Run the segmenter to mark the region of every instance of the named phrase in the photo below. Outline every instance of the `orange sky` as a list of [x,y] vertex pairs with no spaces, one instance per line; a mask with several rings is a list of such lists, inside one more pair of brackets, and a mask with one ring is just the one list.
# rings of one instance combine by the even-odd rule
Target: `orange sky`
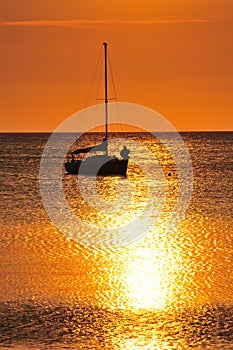
[[[0,1],[0,74],[1,78],[0,91],[0,99],[1,131],[52,131],[68,116],[85,107],[94,72],[103,41],[108,42],[115,83],[119,101],[141,104],[156,110],[163,115],[179,130],[233,130],[233,98],[233,27],[232,0],[176,0],[114,1],[98,0],[94,1],[66,0],[41,0],[36,2],[29,0]],[[90,106],[95,103],[95,96],[89,102]]]

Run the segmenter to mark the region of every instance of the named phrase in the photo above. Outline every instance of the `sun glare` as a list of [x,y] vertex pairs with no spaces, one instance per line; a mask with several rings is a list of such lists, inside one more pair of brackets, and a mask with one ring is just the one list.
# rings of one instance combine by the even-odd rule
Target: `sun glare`
[[125,277],[126,291],[129,307],[136,309],[163,309],[166,305],[169,295],[169,288],[170,280],[169,276],[171,271],[167,258],[161,256],[162,251],[150,248],[144,248],[138,247],[134,252],[134,256],[128,258],[128,268]]

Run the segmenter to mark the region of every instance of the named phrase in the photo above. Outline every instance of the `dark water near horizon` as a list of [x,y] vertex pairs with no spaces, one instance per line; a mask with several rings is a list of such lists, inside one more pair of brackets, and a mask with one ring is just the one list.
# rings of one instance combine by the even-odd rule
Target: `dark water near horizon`
[[[44,208],[39,187],[39,174],[41,155],[50,134],[40,133],[18,133],[0,134],[0,190],[1,194],[0,209],[1,213],[0,226],[0,348],[21,350],[32,349],[138,349],[174,350],[193,349],[233,349],[233,203],[232,199],[233,155],[233,132],[186,132],[181,134],[192,160],[194,178],[192,198],[185,217],[175,231],[167,236],[164,226],[174,206],[179,185],[179,179],[174,162],[159,142],[146,134],[131,133],[128,137],[149,147],[157,156],[164,172],[167,191],[166,200],[160,220],[144,237],[126,246],[108,247],[86,246],[82,243],[68,238],[53,225]],[[131,161],[126,180],[117,178],[100,178],[95,181],[98,192],[109,204],[117,197],[117,184],[129,181],[133,184],[134,196],[133,201],[125,204],[127,211],[118,212],[106,218],[101,217],[97,211],[87,207],[78,191],[78,176],[68,176],[62,173],[63,188],[70,206],[74,213],[93,226],[102,226],[132,219],[142,211],[149,195],[145,174]],[[89,191],[90,177],[84,180],[84,187]],[[141,153],[142,162],[148,166],[149,172],[151,165]],[[161,195],[157,190],[151,194],[159,201]],[[80,232],[81,237],[87,237],[89,232]],[[88,140],[92,143],[93,134]],[[157,184],[161,179],[155,178]],[[124,229],[119,227],[119,233]]]

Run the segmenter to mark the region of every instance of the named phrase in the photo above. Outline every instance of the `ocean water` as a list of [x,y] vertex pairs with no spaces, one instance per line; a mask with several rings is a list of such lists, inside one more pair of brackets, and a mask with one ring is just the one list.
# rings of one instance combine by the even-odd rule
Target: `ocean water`
[[[62,188],[71,211],[86,225],[76,225],[77,236],[69,235],[69,226],[65,233],[52,222],[42,200],[40,188],[40,168],[42,153],[50,135],[35,133],[0,134],[0,189],[1,193],[0,210],[1,214],[0,225],[0,349],[127,349],[131,350],[142,349],[170,350],[175,349],[233,349],[233,203],[232,199],[233,157],[233,132],[188,132],[181,135],[189,152],[193,169],[193,187],[191,200],[182,220],[173,230],[167,230],[167,222],[176,208],[181,178],[174,159],[160,141],[148,134],[130,133],[124,136],[133,140],[137,151],[137,143],[147,147],[157,160],[156,167],[152,167],[151,160],[142,152],[138,152],[142,168],[130,159],[127,178],[101,178],[83,177],[80,185],[78,177],[61,171]],[[108,240],[109,244],[101,245],[103,234],[102,230],[114,226],[120,237],[127,235],[124,226],[130,223],[130,233],[135,232],[136,239],[127,245],[115,244],[115,240]],[[62,222],[66,220],[66,213],[52,188],[48,186],[49,196]],[[102,139],[100,134],[86,136],[81,142],[92,144],[96,137]],[[149,225],[145,236],[138,238],[138,232],[143,232],[148,220],[155,225]],[[84,195],[93,191],[93,182],[97,190],[86,203]],[[189,193],[185,186],[182,190],[182,203],[187,200]],[[58,147],[63,147],[66,135],[58,135]],[[178,157],[182,168],[185,164],[181,152]],[[186,174],[190,183],[192,174],[189,168]],[[172,140],[172,134],[163,136]],[[156,207],[156,211],[150,211],[152,205]],[[55,149],[53,155],[59,158]],[[112,151],[117,152],[113,144]],[[122,204],[114,211],[118,203]]]

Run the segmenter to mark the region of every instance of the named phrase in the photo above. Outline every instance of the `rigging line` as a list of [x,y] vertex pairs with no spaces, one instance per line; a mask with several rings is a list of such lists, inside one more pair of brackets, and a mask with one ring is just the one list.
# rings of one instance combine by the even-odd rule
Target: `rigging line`
[[[99,72],[96,89],[96,100],[98,100],[98,96],[100,95],[100,90],[102,87],[103,71],[103,67],[101,63],[100,67]],[[101,50],[101,60],[103,60],[103,53]],[[102,96],[102,93],[101,94]]]
[[[104,100],[104,98],[98,98],[98,96],[101,96],[103,92],[102,90],[103,88],[103,80],[104,68],[102,63],[104,56],[102,48],[101,48],[99,60],[99,64],[98,77],[96,74],[96,84],[95,97],[96,105],[98,102],[96,101],[102,100],[102,104]],[[100,132],[104,132],[105,131],[101,129],[103,127],[104,129],[104,123],[100,121],[102,116],[102,112],[101,115],[98,109],[95,109],[95,116],[94,116],[96,126],[98,123],[98,128],[99,126],[101,130]],[[100,62],[101,59],[101,64]]]
[[110,57],[109,52],[108,53],[108,57],[109,67],[111,79],[113,87],[114,95],[116,97],[113,97],[117,100],[116,88],[115,85],[113,77],[112,68]]
[[122,120],[121,122],[119,107],[117,102],[118,102],[116,91],[115,83],[114,81],[112,68],[111,61],[109,53],[109,50],[108,52],[108,58],[110,73],[113,89],[114,95],[116,97],[112,98],[116,100],[116,102],[117,112],[119,120],[120,128],[121,129],[120,133],[123,134],[123,129]]
[[94,86],[94,82],[96,78],[100,65],[100,62],[102,54],[102,50],[101,49],[98,57],[97,62],[94,73],[92,77],[91,83],[87,97],[86,102],[84,106],[84,108],[88,107],[89,102],[92,91]]

